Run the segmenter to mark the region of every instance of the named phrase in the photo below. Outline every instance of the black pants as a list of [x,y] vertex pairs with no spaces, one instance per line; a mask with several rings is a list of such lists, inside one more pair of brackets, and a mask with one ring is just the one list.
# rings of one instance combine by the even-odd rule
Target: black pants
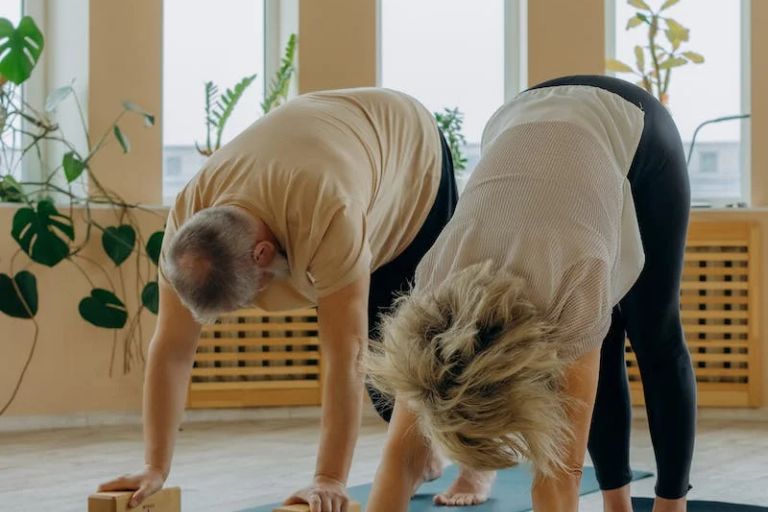
[[612,324],[602,347],[598,390],[589,439],[589,449],[601,488],[605,490],[619,488],[630,482],[629,448],[631,412],[624,356],[625,337],[629,338],[633,350],[636,354],[643,384],[647,412],[658,472],[656,495],[663,498],[674,499],[684,496],[689,489],[689,475],[695,437],[696,395],[695,379],[681,324],[679,309],[680,284],[690,204],[690,194],[686,162],[678,130],[666,109],[646,91],[626,81],[602,76],[575,76],[551,80],[534,88],[568,85],[594,86],[616,94],[640,107],[645,112],[645,124],[629,175],[646,262],[637,282],[613,311]]
[[[369,337],[372,343],[380,342],[378,327],[380,314],[385,313],[390,309],[397,295],[408,290],[414,278],[417,265],[432,246],[452,216],[458,200],[458,194],[451,153],[444,137],[440,134],[442,153],[442,166],[440,183],[436,198],[425,221],[414,239],[404,251],[393,260],[375,271],[371,276],[368,309]],[[393,404],[382,397],[375,389],[368,385],[368,392],[379,415],[388,423],[391,418]]]

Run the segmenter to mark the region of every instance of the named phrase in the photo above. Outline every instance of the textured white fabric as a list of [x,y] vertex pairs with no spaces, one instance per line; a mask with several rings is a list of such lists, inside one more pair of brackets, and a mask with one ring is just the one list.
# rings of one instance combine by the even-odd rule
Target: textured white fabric
[[561,86],[526,91],[496,112],[485,127],[482,144],[482,156],[459,201],[455,215],[417,269],[415,288],[424,291],[439,285],[453,273],[475,263],[492,260],[496,266],[523,277],[528,283],[528,297],[557,325],[564,352],[574,358],[601,344],[610,324],[611,310],[636,281],[645,261],[627,175],[643,130],[644,114],[639,108],[618,96],[598,88],[579,86]]

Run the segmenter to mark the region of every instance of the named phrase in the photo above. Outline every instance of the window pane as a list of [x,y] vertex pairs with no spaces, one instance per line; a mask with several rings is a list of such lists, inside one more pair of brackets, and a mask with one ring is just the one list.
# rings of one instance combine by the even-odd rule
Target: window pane
[[[17,116],[8,116],[7,123],[3,123],[2,134],[2,151],[0,151],[0,175],[11,173],[16,179],[21,179],[22,167],[20,161],[21,134],[17,131],[21,128],[21,118]],[[22,17],[22,0],[0,0],[0,16],[9,19],[16,26]],[[6,113],[15,109],[7,101],[7,97],[3,97],[1,116],[6,117]],[[14,94],[14,105],[18,108],[21,104],[21,89],[16,89]],[[7,92],[16,87],[8,83],[3,86]]]
[[[683,49],[698,52],[706,58],[705,63],[700,65],[689,64],[672,70],[669,92],[669,108],[680,130],[687,155],[693,133],[699,124],[710,119],[742,113],[741,18],[741,0],[684,0],[663,13],[690,29],[690,41],[684,44]],[[689,169],[694,199],[738,199],[742,197],[741,181],[742,171],[741,121],[728,121],[704,127],[699,133]],[[635,60],[633,49],[636,44],[647,46],[647,30],[645,25],[625,32],[627,21],[637,11],[622,0],[616,0],[616,52],[619,59],[634,66]],[[655,9],[661,5],[662,0],[646,0]],[[661,43],[669,45],[660,31]],[[629,75],[619,75],[627,80]]]
[[403,91],[417,98],[434,113],[457,106],[464,114],[464,133],[467,140],[467,152],[470,170],[479,157],[479,145],[484,124],[504,100],[504,0],[486,0],[479,2],[472,0],[383,0],[381,4],[381,78],[382,86]]
[[245,76],[259,74],[240,101],[223,134],[222,144],[231,139],[261,115],[260,103],[263,95],[264,49],[264,0],[227,0],[225,9],[216,3],[205,0],[164,0],[164,65],[163,116],[164,158],[163,197],[169,202],[198,170],[205,159],[197,153],[194,144],[205,145],[204,82],[211,80],[218,86],[220,93],[232,87]]

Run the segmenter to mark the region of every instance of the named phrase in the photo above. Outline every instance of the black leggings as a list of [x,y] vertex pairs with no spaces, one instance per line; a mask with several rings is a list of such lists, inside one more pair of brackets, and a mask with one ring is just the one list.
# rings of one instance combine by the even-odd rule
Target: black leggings
[[[458,195],[451,152],[444,138],[440,133],[442,152],[442,164],[440,184],[435,200],[425,221],[414,239],[404,251],[393,260],[375,271],[371,276],[368,309],[369,337],[372,343],[379,343],[379,318],[382,313],[388,312],[398,294],[407,291],[414,278],[417,265],[432,246],[454,213],[458,199]],[[367,385],[368,392],[379,415],[386,421],[390,421],[394,403],[384,399],[372,386]]]
[[575,76],[551,80],[534,88],[568,85],[594,86],[616,94],[640,107],[645,113],[644,129],[628,175],[633,195],[642,242],[646,258],[645,265],[636,283],[613,311],[612,324],[602,347],[598,389],[589,439],[589,451],[595,466],[601,489],[606,490],[622,487],[630,482],[629,450],[631,411],[624,356],[624,343],[627,336],[636,355],[642,379],[647,412],[658,472],[656,496],[669,499],[681,498],[689,489],[689,474],[694,445],[696,412],[696,391],[694,375],[680,320],[679,294],[690,202],[689,182],[683,148],[677,128],[667,110],[650,94],[629,82],[604,76]]

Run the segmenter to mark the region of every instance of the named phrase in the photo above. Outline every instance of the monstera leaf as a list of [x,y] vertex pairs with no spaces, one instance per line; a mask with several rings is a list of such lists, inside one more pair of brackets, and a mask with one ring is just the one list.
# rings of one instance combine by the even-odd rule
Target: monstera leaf
[[102,245],[109,258],[118,266],[124,262],[130,255],[133,250],[135,244],[136,234],[134,228],[129,225],[121,225],[119,226],[106,227],[102,235]]
[[158,265],[164,235],[164,231],[155,231],[149,238],[146,244],[145,249],[147,254],[152,261],[157,265]]
[[83,319],[96,326],[111,329],[119,329],[125,326],[128,316],[124,303],[117,298],[111,291],[99,288],[94,288],[91,292],[90,296],[82,299],[79,304],[79,313]]
[[39,59],[44,47],[44,37],[32,18],[25,15],[16,27],[8,20],[0,17],[0,74],[17,85],[27,80]]
[[69,255],[69,246],[65,237],[74,241],[74,230],[71,218],[58,212],[50,199],[39,200],[36,210],[30,207],[20,208],[14,216],[12,224],[12,236],[26,253],[36,262],[52,267]]
[[141,294],[142,304],[151,312],[156,315],[157,315],[159,307],[159,287],[157,281],[153,281],[146,284]]
[[77,179],[86,167],[85,161],[84,163],[75,152],[71,151],[65,154],[63,158],[62,165],[67,182],[70,183]]
[[10,316],[18,318],[31,318],[36,315],[38,308],[38,297],[35,276],[27,271],[21,271],[14,276],[13,280],[8,274],[0,274],[0,311]]

